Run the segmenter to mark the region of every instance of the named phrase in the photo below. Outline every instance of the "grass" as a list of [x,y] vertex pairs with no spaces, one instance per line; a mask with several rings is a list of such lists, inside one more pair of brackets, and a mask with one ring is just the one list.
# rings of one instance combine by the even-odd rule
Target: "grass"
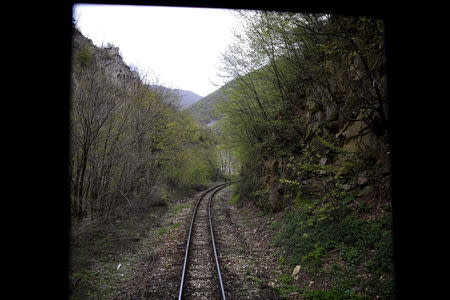
[[370,299],[368,298],[355,295],[349,290],[343,291],[339,289],[331,289],[329,290],[307,290],[304,292],[304,296],[306,300],[357,300]]
[[156,231],[158,236],[163,236],[181,226],[181,223],[176,223],[157,229],[157,231]]
[[231,205],[237,205],[239,202],[239,198],[240,200],[239,194],[233,194],[228,201],[228,204]]
[[278,280],[280,283],[279,285],[275,287],[275,290],[281,298],[285,298],[289,297],[292,293],[301,291],[300,290],[300,288],[296,285],[294,284],[294,280],[290,275],[284,274],[279,276]]
[[253,275],[247,275],[247,280],[250,280],[256,283],[258,288],[260,288],[264,286],[266,282],[265,280]]
[[[81,299],[100,299],[98,300],[108,299],[113,296],[118,286],[122,283],[130,279],[133,274],[133,266],[136,262],[136,257],[132,255],[123,255],[120,260],[104,261],[100,264],[82,270],[74,273],[70,277],[77,283],[77,287],[73,292],[70,299],[76,300]],[[121,266],[119,269],[117,268],[120,262]]]
[[169,212],[171,214],[179,214],[183,209],[191,207],[191,204],[189,203],[179,203],[170,207]]

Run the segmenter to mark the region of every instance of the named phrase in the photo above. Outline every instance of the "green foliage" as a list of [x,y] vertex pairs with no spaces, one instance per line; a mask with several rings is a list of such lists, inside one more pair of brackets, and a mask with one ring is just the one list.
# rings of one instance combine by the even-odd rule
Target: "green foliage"
[[[388,217],[372,221],[361,219],[344,207],[338,207],[321,203],[317,201],[313,201],[309,203],[303,203],[298,207],[287,214],[281,230],[276,239],[276,244],[284,248],[288,261],[292,265],[300,262],[308,271],[319,272],[323,261],[329,252],[338,250],[347,270],[357,269],[359,265],[365,265],[371,273],[380,275],[391,272],[392,262],[391,225]],[[354,274],[350,271],[334,275],[342,280],[353,278]],[[375,285],[370,288],[376,289],[381,287]]]
[[160,236],[163,236],[179,227],[182,224],[178,223],[173,223],[175,224],[168,225],[160,228],[156,230],[156,234]]
[[[312,251],[302,257],[302,262],[305,262],[312,265],[320,266],[322,263],[322,258],[323,260],[325,253],[325,248],[319,245],[316,245]],[[306,234],[304,234],[305,239],[306,237],[308,238],[311,237]]]
[[176,214],[177,214],[182,210],[191,206],[188,204],[183,203],[179,203],[174,205],[170,208],[170,213],[175,215]]
[[256,283],[258,287],[263,287],[265,282],[265,280],[256,276],[251,275],[247,275],[247,279],[252,281]]
[[[275,242],[285,250],[287,264],[303,264],[306,271],[319,275],[336,259],[343,269],[335,275],[335,288],[325,291],[307,291],[307,299],[356,299],[365,293],[371,298],[382,293],[385,283],[369,283],[370,279],[356,279],[356,274],[367,272],[373,275],[391,274],[392,252],[389,212],[380,213],[368,204],[361,204],[356,177],[358,172],[375,164],[378,157],[367,151],[357,154],[345,150],[351,148],[348,143],[349,121],[363,118],[367,124],[375,118],[383,119],[385,101],[383,77],[383,46],[379,22],[370,18],[246,11],[240,13],[244,24],[243,31],[223,57],[225,73],[233,80],[221,91],[227,98],[216,107],[224,117],[220,123],[227,147],[233,151],[241,166],[235,193],[241,201],[251,201],[268,212],[275,195],[279,195],[289,208]],[[286,281],[279,293],[287,295],[292,286]],[[383,290],[384,295],[391,295],[393,290]],[[368,286],[367,291],[362,292],[355,289]],[[271,164],[275,159],[278,163],[275,169]]]
[[188,109],[199,122],[205,125],[215,120],[219,119],[220,113],[216,109],[216,105],[218,105],[222,102],[226,100],[226,98],[223,92],[225,87],[219,89],[204,97],[189,107]]
[[317,136],[317,139],[321,144],[334,151],[337,153],[345,153],[346,151],[342,148],[338,147],[334,145],[330,142],[319,136]]
[[[220,171],[217,166],[217,140],[209,130],[202,128],[186,111],[180,111],[170,103],[171,96],[151,86],[128,78],[119,84],[105,70],[104,65],[108,49],[95,48],[87,39],[79,43],[87,46],[74,50],[73,86],[71,102],[71,154],[70,161],[72,208],[72,214],[79,219],[87,217],[101,218],[104,222],[113,214],[120,213],[119,205],[125,203],[124,196],[138,201],[151,195],[154,186],[163,183],[170,185],[170,193],[173,189],[186,190],[218,179]],[[95,54],[101,55],[104,59],[96,61]],[[163,201],[169,200],[161,196]]]
[[206,184],[213,178],[216,171],[215,166],[215,162],[204,158],[211,158],[214,154],[212,149],[186,148],[182,150],[167,163],[164,168],[164,171],[169,182],[178,187],[184,190],[189,189],[195,185]]
[[299,182],[295,180],[291,180],[284,178],[280,178],[279,181],[281,184],[285,184],[291,186],[297,187],[301,185],[300,184]]
[[235,205],[239,203],[240,198],[239,194],[233,194],[229,201],[227,202],[231,205]]
[[79,50],[77,54],[76,55],[76,62],[82,67],[86,67],[92,64],[93,62],[93,57],[92,48],[86,45],[86,46]]
[[282,274],[284,275],[280,275],[278,279],[279,279],[280,284],[274,288],[276,291],[281,298],[285,298],[289,297],[291,293],[300,291],[299,287],[296,286],[292,277],[286,274]]
[[307,290],[304,294],[305,299],[310,300],[358,300],[367,299],[366,297],[358,296],[354,294],[351,290],[348,290],[342,291],[342,289],[338,289],[334,288],[336,289],[324,290]]

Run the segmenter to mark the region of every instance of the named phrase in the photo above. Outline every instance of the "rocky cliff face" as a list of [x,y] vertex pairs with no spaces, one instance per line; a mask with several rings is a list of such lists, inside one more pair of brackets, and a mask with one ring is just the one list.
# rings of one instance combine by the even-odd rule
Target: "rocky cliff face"
[[[309,85],[301,103],[292,109],[290,114],[298,116],[297,120],[303,125],[303,139],[298,142],[300,151],[295,162],[303,166],[303,171],[290,167],[291,162],[285,157],[267,157],[264,163],[261,180],[264,187],[271,191],[270,200],[273,210],[279,210],[283,207],[284,191],[283,185],[278,182],[282,178],[300,178],[305,188],[318,194],[323,193],[323,187],[327,185],[338,186],[347,192],[366,196],[374,200],[385,203],[390,202],[390,148],[388,132],[387,107],[384,84],[385,80],[382,60],[376,60],[368,53],[364,59],[371,63],[370,73],[366,72],[361,59],[355,51],[337,61],[321,62],[328,66],[327,87],[320,83]],[[342,99],[336,101],[336,95],[344,95]],[[310,173],[305,171],[307,165],[311,167]],[[371,77],[371,82],[366,78]],[[291,146],[293,141],[288,142]]]
[[91,40],[85,37],[75,28],[73,28],[73,37],[72,42],[73,56],[81,56],[85,59],[94,61],[100,68],[107,75],[117,84],[122,85],[135,81],[141,81],[138,73],[130,68],[123,60],[119,52],[119,47],[110,46],[103,48],[96,47]]
[[[95,63],[107,76],[111,78],[113,82],[122,87],[129,87],[134,83],[141,82],[140,76],[136,71],[131,69],[123,60],[118,47],[110,46],[102,48],[96,47],[91,40],[85,37],[75,28],[73,30],[73,56],[81,56],[85,59],[95,61]],[[166,96],[168,102],[179,104],[180,108],[186,108],[193,104],[203,97],[187,90],[173,89],[157,85],[151,85],[149,87]]]
[[[268,199],[273,211],[279,211],[285,207],[284,198],[285,191],[284,185],[280,183],[280,179],[288,177],[295,177],[303,179],[299,182],[309,194],[321,195],[324,191],[324,186],[329,185],[333,188],[338,186],[347,192],[351,192],[362,197],[368,197],[379,202],[390,202],[390,184],[391,176],[389,155],[390,148],[386,136],[379,136],[371,124],[369,117],[365,118],[370,112],[363,110],[358,114],[359,121],[346,121],[340,120],[342,125],[338,127],[331,134],[325,135],[317,123],[326,121],[326,109],[314,111],[310,110],[304,113],[311,119],[307,126],[307,131],[309,135],[309,140],[306,145],[306,153],[294,161],[303,167],[299,169],[291,166],[289,159],[277,157],[267,157],[263,164],[261,182],[264,188],[271,191]],[[319,137],[326,135],[326,139]],[[309,166],[311,170],[306,171]]]

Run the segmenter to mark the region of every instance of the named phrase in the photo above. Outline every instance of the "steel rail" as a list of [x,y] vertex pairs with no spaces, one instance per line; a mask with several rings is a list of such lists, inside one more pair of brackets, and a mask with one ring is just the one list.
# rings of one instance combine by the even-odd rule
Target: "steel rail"
[[211,191],[218,188],[222,188],[230,184],[231,183],[226,183],[216,186],[212,187],[207,190],[200,195],[199,199],[196,204],[192,217],[190,225],[189,230],[184,259],[181,277],[179,292],[178,296],[178,300],[181,300],[183,295],[184,284],[186,276],[186,271],[189,252],[190,243],[191,243],[192,230],[197,212],[198,207],[204,196]]
[[226,297],[222,278],[220,268],[216,246],[215,241],[213,226],[211,214],[211,203],[213,198],[215,194],[221,190],[229,185],[230,184],[226,184],[226,185],[220,187],[211,193],[208,203],[208,211],[210,230],[211,237],[214,254],[215,261],[219,284],[220,285],[221,295],[223,300],[226,300]]

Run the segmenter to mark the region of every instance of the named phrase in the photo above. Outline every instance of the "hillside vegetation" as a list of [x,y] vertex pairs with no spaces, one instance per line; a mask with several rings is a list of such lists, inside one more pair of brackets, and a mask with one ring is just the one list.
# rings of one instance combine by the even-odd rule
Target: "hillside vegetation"
[[159,85],[150,85],[151,88],[159,90],[164,90],[167,94],[172,95],[173,99],[174,102],[178,104],[181,109],[189,108],[190,106],[194,104],[199,100],[203,98],[203,97],[191,91],[179,89],[172,89]]
[[385,87],[383,25],[380,21],[363,17],[248,12],[240,12],[245,28],[223,57],[224,69],[233,82],[221,91],[228,99],[219,104],[219,113],[224,114],[220,122],[225,144],[232,153],[239,170],[235,176],[238,181],[233,200],[242,203],[250,201],[268,213],[283,213],[284,219],[277,225],[281,228],[274,242],[285,250],[285,257],[279,260],[289,268],[299,265],[300,271],[294,278],[287,274],[279,291],[284,296],[299,293],[308,299],[358,299],[393,298],[393,288],[389,148],[389,125]]
[[115,48],[98,48],[74,29],[74,49],[73,56],[71,128],[71,189],[73,214],[80,220],[86,217],[108,219],[121,204],[127,204],[130,198],[138,200],[145,198],[160,202],[161,194],[159,190],[166,185],[173,189],[185,190],[208,181],[216,175],[214,159],[215,137],[192,120],[191,116],[177,109],[169,89],[151,87],[142,83],[138,75],[126,66]]
[[217,104],[223,101],[226,101],[226,97],[223,91],[225,87],[222,87],[202,98],[188,108],[188,111],[192,113],[196,120],[197,120],[202,124],[206,126],[215,122],[220,119],[220,114],[217,112],[216,107]]

